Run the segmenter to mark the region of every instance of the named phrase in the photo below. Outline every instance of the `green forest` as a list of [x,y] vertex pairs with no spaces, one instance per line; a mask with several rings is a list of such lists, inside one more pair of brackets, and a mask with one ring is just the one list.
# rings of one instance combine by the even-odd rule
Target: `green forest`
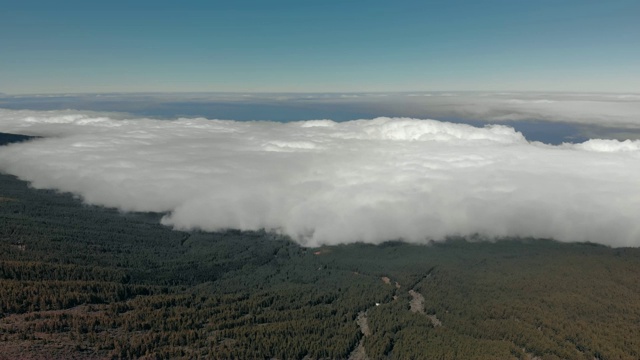
[[[420,246],[393,241],[378,245],[359,244],[305,248],[282,236],[262,231],[182,232],[160,225],[161,213],[124,213],[117,210],[87,205],[72,195],[30,188],[28,184],[8,174],[0,174],[0,359],[33,358],[94,359],[580,359],[640,359],[640,248],[612,248],[589,243],[561,243],[548,239],[507,239],[453,238]],[[2,134],[0,145],[29,138]]]

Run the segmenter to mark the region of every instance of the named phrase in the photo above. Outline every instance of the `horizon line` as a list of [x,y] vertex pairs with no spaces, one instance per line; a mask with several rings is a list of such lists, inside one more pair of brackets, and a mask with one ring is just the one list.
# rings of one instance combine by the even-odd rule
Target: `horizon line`
[[9,93],[0,91],[0,96],[7,96],[11,97],[20,96],[47,96],[64,95],[68,96],[89,95],[119,95],[144,94],[152,95],[175,94],[241,94],[245,95],[249,94],[264,95],[319,94],[327,95],[338,94],[396,94],[419,93],[486,93],[490,94],[511,93],[529,93],[564,94],[640,94],[640,91],[636,92],[632,91],[580,91],[558,90],[409,90],[381,91],[377,90],[375,91],[118,91],[96,92],[45,92],[23,93]]

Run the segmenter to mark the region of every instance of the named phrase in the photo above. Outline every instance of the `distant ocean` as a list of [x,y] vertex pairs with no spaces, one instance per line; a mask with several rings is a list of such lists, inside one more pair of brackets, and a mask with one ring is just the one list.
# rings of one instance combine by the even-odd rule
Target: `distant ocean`
[[204,118],[243,121],[268,121],[287,122],[305,120],[328,119],[339,122],[360,119],[372,119],[378,117],[408,117],[422,119],[433,119],[482,127],[488,124],[500,124],[510,126],[521,133],[530,141],[537,141],[549,144],[572,143],[579,143],[595,137],[604,138],[640,138],[640,130],[596,126],[543,119],[503,120],[499,121],[482,119],[472,116],[448,115],[438,111],[430,111],[428,104],[418,109],[405,106],[402,98],[391,96],[384,98],[362,101],[366,96],[355,96],[351,99],[335,94],[316,94],[310,97],[303,94],[202,94],[115,94],[0,96],[0,108],[19,110],[70,110],[123,113],[138,117],[146,117],[164,119],[189,118],[200,117]]

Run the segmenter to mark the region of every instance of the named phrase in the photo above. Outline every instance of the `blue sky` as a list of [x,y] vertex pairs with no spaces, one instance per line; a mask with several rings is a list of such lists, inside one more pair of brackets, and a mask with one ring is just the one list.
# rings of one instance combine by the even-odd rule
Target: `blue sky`
[[138,92],[150,91],[171,92],[200,91],[257,92],[431,91],[435,90],[640,92],[640,1],[539,0],[535,1],[376,1],[205,1],[201,2],[137,1],[82,2],[64,1],[0,1],[0,92],[12,94],[31,93]]

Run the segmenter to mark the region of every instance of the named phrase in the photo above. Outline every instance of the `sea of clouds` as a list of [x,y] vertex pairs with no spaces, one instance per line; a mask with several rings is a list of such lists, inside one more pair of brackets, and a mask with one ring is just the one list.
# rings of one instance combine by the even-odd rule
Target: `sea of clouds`
[[[589,241],[614,246],[640,246],[640,140],[591,140],[578,144],[549,145],[530,141],[510,127],[498,124],[481,127],[430,120],[406,118],[381,118],[340,122],[317,120],[284,123],[263,121],[249,122],[203,119],[160,120],[71,111],[0,110],[0,131],[44,137],[36,140],[0,147],[0,171],[18,176],[36,188],[50,188],[79,195],[85,202],[130,211],[167,212],[161,223],[180,229],[216,230],[230,228],[248,230],[267,229],[287,235],[304,246],[358,242],[377,243],[396,239],[417,243],[468,235],[553,238],[562,241]],[[631,126],[624,106],[625,121],[615,118],[615,125]],[[541,102],[524,104],[536,108]]]
[[609,127],[636,129],[640,128],[640,95],[636,94],[538,93],[418,93],[408,94],[405,101],[396,101],[396,107],[403,107],[415,115],[426,112],[433,116],[456,117],[466,119],[472,119],[496,122],[527,120],[534,120],[556,122],[586,126]]

